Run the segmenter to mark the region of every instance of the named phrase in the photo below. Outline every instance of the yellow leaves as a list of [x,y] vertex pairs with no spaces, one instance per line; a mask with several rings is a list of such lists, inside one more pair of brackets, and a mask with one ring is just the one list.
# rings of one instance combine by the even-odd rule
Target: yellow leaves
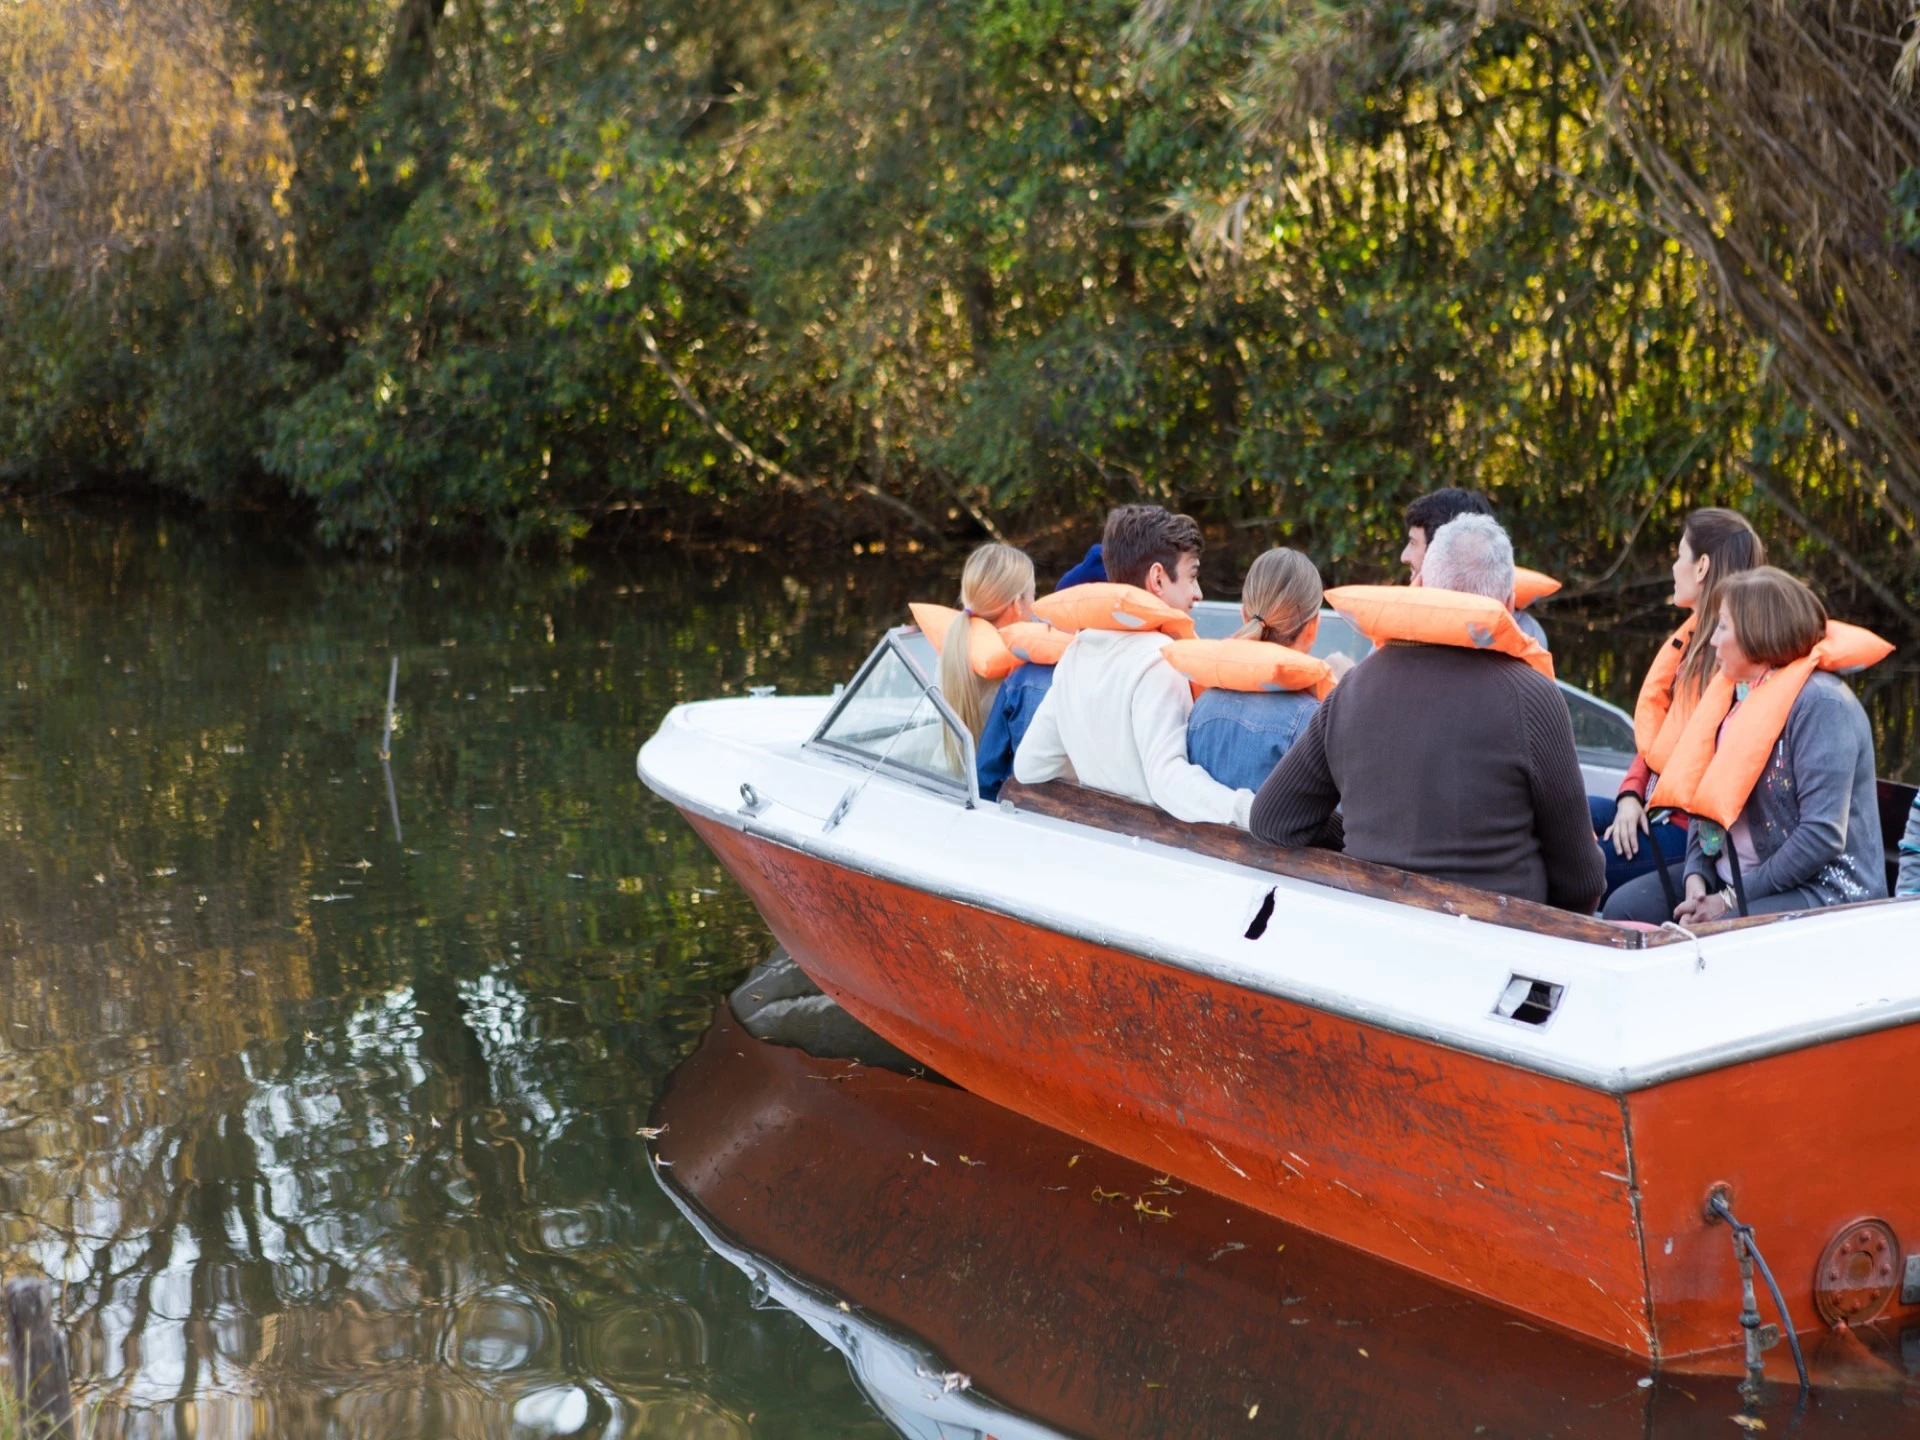
[[633,274],[631,267],[623,262],[617,262],[608,269],[603,281],[605,288],[611,292],[622,290],[628,287],[632,282]]
[[219,0],[146,0],[126,5],[107,0],[12,0],[0,6],[0,91],[10,99],[0,138],[0,200],[14,220],[7,240],[28,263],[92,269],[120,251],[188,246],[210,253],[220,249],[239,214],[285,214],[294,161],[281,103],[265,91],[247,34]]

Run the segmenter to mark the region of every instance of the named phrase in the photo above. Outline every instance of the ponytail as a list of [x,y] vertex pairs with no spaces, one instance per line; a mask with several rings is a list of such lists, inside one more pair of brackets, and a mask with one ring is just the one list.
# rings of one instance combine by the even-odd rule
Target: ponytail
[[963,572],[961,588],[962,613],[951,623],[942,643],[937,681],[942,695],[977,744],[981,737],[998,682],[975,675],[969,662],[970,625],[975,617],[994,623],[1021,600],[1031,600],[1035,585],[1035,570],[1025,553],[1011,546],[994,543],[981,546],[970,555]]
[[1312,561],[1302,553],[1282,546],[1265,552],[1254,561],[1243,584],[1242,610],[1252,617],[1234,636],[1291,646],[1317,620],[1323,597],[1322,581]]

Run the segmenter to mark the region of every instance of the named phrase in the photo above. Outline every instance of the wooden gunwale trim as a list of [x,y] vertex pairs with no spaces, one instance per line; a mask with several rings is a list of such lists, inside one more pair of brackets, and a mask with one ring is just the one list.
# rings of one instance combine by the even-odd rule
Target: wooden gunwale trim
[[[1278,849],[1228,825],[1180,822],[1158,810],[1114,795],[1059,780],[1032,787],[1010,779],[1000,791],[1000,803],[1015,810],[1082,824],[1283,876],[1437,913],[1470,918],[1507,928],[1629,951],[1688,943],[1690,936],[1676,928],[1649,931],[1630,930],[1601,919],[1418,874],[1324,849]],[[1701,938],[1895,903],[1889,898],[1766,915],[1727,919],[1693,927],[1692,936]]]
[[1446,915],[1462,916],[1512,929],[1626,950],[1638,950],[1657,937],[1554,907],[1426,876],[1323,849],[1278,849],[1228,825],[1180,822],[1156,809],[1105,792],[1057,781],[1033,787],[1010,780],[1002,789],[999,802],[1015,810],[1073,822],[1201,854],[1282,876]]

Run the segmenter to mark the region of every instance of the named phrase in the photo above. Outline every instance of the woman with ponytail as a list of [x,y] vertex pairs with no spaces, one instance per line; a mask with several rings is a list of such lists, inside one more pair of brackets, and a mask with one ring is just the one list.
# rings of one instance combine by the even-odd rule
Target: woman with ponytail
[[1693,613],[1662,646],[1643,681],[1635,711],[1636,757],[1614,802],[1592,800],[1594,826],[1606,858],[1608,894],[1631,879],[1653,872],[1662,857],[1676,863],[1685,854],[1687,817],[1681,814],[1653,824],[1648,819],[1649,802],[1657,803],[1656,784],[1694,708],[1717,669],[1712,637],[1723,585],[1732,577],[1765,564],[1765,546],[1744,515],[1723,508],[1702,508],[1687,516],[1674,565],[1672,603]]
[[[1188,758],[1222,784],[1235,789],[1258,790],[1318,709],[1320,701],[1311,691],[1240,691],[1214,687],[1203,692],[1195,702],[1188,723]],[[1244,625],[1233,638],[1262,641],[1302,652],[1309,651],[1315,637],[1322,599],[1322,581],[1312,561],[1296,550],[1276,547],[1257,558],[1246,574],[1241,602]]]
[[975,739],[978,785],[983,798],[993,799],[1012,770],[1013,754],[1052,679],[1052,665],[1021,664],[1001,681],[977,676],[969,662],[969,630],[972,619],[982,619],[997,627],[1034,618],[1035,568],[1026,553],[1005,544],[989,543],[973,551],[963,568],[960,611],[942,639],[938,677],[942,695]]

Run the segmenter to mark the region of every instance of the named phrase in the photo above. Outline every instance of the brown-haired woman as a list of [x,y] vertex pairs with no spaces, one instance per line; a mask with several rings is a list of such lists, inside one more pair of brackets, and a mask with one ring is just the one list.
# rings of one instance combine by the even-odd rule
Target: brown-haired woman
[[1628,881],[1651,872],[1661,859],[1679,861],[1686,843],[1685,817],[1649,824],[1648,806],[1657,778],[1715,670],[1715,654],[1710,639],[1717,615],[1720,588],[1728,579],[1765,563],[1765,546],[1744,515],[1723,508],[1701,508],[1687,516],[1674,563],[1672,603],[1692,613],[1662,646],[1642,683],[1634,714],[1637,755],[1612,804],[1596,798],[1591,802],[1596,833],[1604,839],[1609,893]]
[[[1866,714],[1846,683],[1819,667],[1814,651],[1830,637],[1826,610],[1805,584],[1776,568],[1764,566],[1722,581],[1708,641],[1714,648],[1725,715],[1706,696],[1669,756],[1669,779],[1698,811],[1690,828],[1683,898],[1671,917],[1686,925],[1726,918],[1737,909],[1736,886],[1743,888],[1749,913],[1767,914],[1887,896],[1876,790],[1873,740]],[[1621,888],[1606,903],[1607,918],[1659,922],[1668,918],[1659,876],[1647,875]],[[1735,799],[1707,803],[1708,794]],[[1710,817],[1723,804],[1722,824]]]

